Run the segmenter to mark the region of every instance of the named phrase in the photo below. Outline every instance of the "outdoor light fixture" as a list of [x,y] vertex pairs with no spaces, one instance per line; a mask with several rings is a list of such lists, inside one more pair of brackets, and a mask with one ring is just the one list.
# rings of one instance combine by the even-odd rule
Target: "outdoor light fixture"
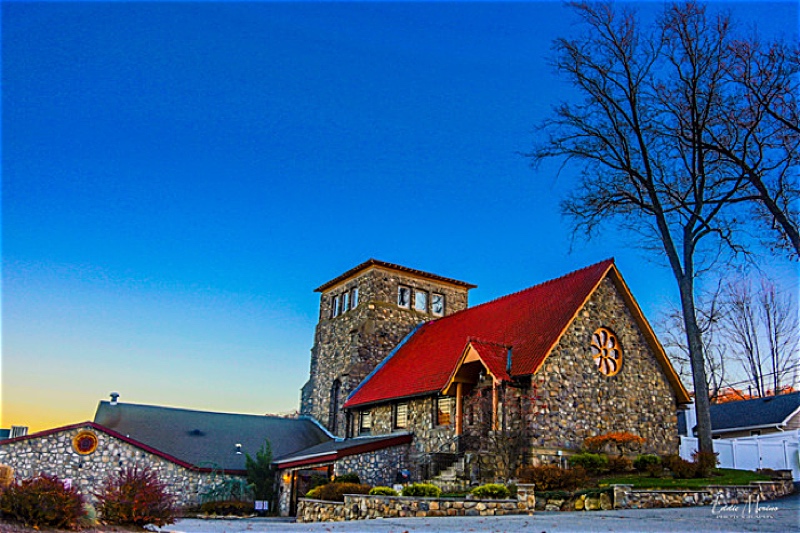
[[241,455],[242,453],[241,448],[242,450],[242,445],[238,443],[235,445],[236,449],[236,454]]

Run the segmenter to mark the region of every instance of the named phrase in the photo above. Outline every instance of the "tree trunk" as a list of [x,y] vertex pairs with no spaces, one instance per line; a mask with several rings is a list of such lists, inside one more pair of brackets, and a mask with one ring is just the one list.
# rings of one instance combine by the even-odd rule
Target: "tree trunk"
[[710,405],[705,367],[701,333],[696,320],[693,285],[693,280],[691,275],[684,273],[678,280],[685,328],[689,350],[690,361],[692,370],[697,421],[697,433],[699,444],[699,452],[713,452],[713,445],[711,432]]

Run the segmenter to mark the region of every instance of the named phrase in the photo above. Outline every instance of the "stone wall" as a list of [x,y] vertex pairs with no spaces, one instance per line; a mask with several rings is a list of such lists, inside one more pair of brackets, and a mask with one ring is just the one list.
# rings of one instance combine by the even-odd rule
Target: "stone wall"
[[[40,437],[34,437],[13,442],[0,443],[0,464],[6,464],[14,468],[16,480],[36,477],[41,474],[54,475],[63,480],[69,479],[82,495],[94,501],[93,493],[99,490],[106,478],[117,473],[124,467],[149,467],[157,473],[160,480],[165,483],[169,493],[175,495],[180,506],[199,503],[199,494],[212,486],[211,475],[186,468],[91,427],[85,426],[66,430]],[[80,431],[91,431],[98,439],[97,449],[92,454],[82,455],[74,450],[72,440]]]
[[370,452],[344,457],[334,462],[334,476],[350,473],[357,473],[362,483],[377,486],[391,486],[395,483],[398,470],[411,468],[409,461],[409,445],[401,445]]
[[519,485],[517,500],[467,500],[463,499],[352,495],[345,495],[343,503],[304,499],[300,500],[298,507],[297,521],[301,523],[312,522],[356,520],[382,518],[455,516],[496,516],[516,514],[533,514],[535,506],[535,497],[532,485]]
[[[529,416],[529,424],[533,431],[532,442],[534,449],[546,452],[554,450],[578,450],[586,437],[617,431],[631,432],[647,439],[643,451],[664,455],[678,452],[679,438],[677,430],[676,399],[665,374],[613,282],[606,278],[580,312],[538,372],[533,376],[530,394],[535,400],[533,412]],[[589,350],[593,333],[600,327],[609,328],[617,337],[624,351],[621,371],[610,378],[599,372]]]
[[[397,306],[397,291],[399,285],[427,291],[429,295],[435,292],[445,295],[445,316],[468,306],[467,288],[380,268],[369,268],[359,275],[326,290],[320,297],[320,313],[311,354],[310,379],[302,389],[301,413],[312,416],[338,436],[345,437],[346,427],[345,416],[341,408],[346,398],[363,380],[402,340],[417,324],[438,318],[430,313]],[[335,317],[331,317],[332,302],[334,297],[358,287],[358,306]],[[332,389],[336,379],[340,382],[335,423],[331,418]]]
[[385,404],[364,409],[356,413],[356,419],[361,412],[370,411],[372,418],[371,435],[385,435],[399,431],[407,431],[414,434],[414,452],[427,453],[456,453],[454,438],[455,434],[452,417],[455,413],[454,399],[449,399],[451,406],[451,424],[441,425],[436,425],[436,397],[430,396],[398,402],[408,404],[408,422],[406,428],[393,428],[393,404]]
[[653,508],[676,507],[708,505],[721,506],[732,506],[767,501],[791,494],[794,490],[793,480],[777,480],[752,482],[748,485],[732,486],[709,486],[701,490],[635,490],[629,485],[614,485],[614,507],[635,509],[642,508]]

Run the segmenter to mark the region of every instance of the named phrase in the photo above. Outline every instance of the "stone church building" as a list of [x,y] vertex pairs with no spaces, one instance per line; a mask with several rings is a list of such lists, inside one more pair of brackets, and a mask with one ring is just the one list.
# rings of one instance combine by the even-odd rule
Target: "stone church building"
[[[327,465],[331,473],[354,471],[372,483],[391,484],[399,470],[409,470],[414,478],[428,478],[465,455],[484,458],[484,466],[505,462],[507,467],[529,462],[554,462],[579,450],[586,437],[612,432],[629,432],[646,439],[643,451],[665,454],[678,452],[677,410],[691,401],[687,392],[614,263],[613,258],[472,308],[468,307],[468,292],[476,285],[372,259],[316,288],[320,295],[319,320],[311,353],[310,378],[301,391],[301,413],[319,420],[338,440],[277,460],[287,489],[296,492],[297,472]],[[366,450],[367,460],[354,450],[357,445]],[[488,468],[486,472],[502,478],[502,472]]]
[[280,514],[291,515],[315,477],[357,472],[363,482],[374,485],[442,478],[441,474],[455,471],[466,481],[508,480],[519,465],[559,461],[580,449],[586,437],[612,432],[629,432],[646,439],[642,451],[662,454],[678,452],[677,410],[691,400],[614,263],[610,259],[471,308],[467,301],[473,284],[373,259],[361,264],[315,289],[320,293],[319,318],[311,351],[310,378],[301,391],[301,417],[286,419],[268,416],[202,412],[178,408],[121,403],[114,394],[111,402],[100,402],[95,420],[0,441],[0,463],[11,465],[21,479],[47,472],[75,482],[86,495],[92,494],[106,476],[127,465],[154,467],[184,504],[198,503],[217,484],[216,470],[242,477],[245,453],[255,454],[266,438],[271,441],[280,481]]

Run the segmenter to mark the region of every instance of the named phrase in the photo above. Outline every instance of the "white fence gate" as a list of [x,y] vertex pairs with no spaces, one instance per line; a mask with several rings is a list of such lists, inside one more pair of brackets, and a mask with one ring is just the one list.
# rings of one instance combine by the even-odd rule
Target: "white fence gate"
[[[793,481],[800,481],[800,430],[796,430],[765,435],[739,438],[735,439],[713,439],[714,452],[718,453],[721,468],[731,468],[747,470],[756,470],[760,468],[767,468],[777,470],[783,470],[792,469]],[[680,455],[683,459],[691,460],[692,455],[697,449],[699,439],[681,436]]]

